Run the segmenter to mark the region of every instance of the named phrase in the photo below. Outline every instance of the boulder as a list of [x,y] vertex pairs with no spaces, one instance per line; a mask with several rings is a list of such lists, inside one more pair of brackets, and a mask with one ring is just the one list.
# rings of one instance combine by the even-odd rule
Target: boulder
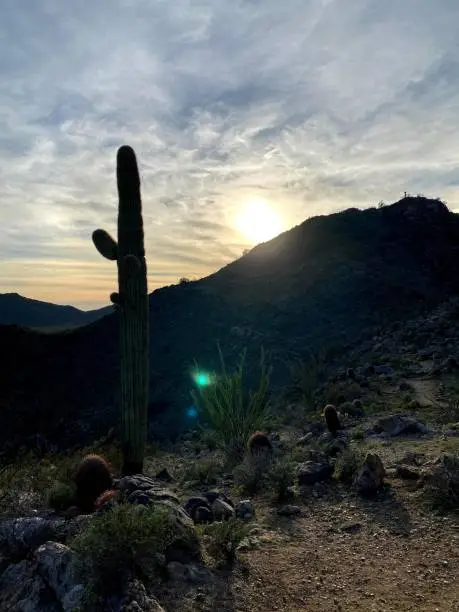
[[0,610],[8,611],[27,612],[62,612],[62,608],[55,596],[51,588],[42,577],[38,574],[36,566],[32,561],[24,560],[18,563],[10,565],[0,576]]
[[373,430],[379,434],[384,434],[393,437],[404,434],[425,434],[429,431],[427,427],[415,418],[408,415],[400,414],[390,415],[381,417],[374,423]]
[[332,476],[333,468],[326,460],[320,460],[318,461],[308,461],[298,464],[296,471],[296,478],[297,476],[299,486],[306,485],[311,486],[318,482],[320,482],[328,479]]
[[354,481],[354,485],[358,493],[365,495],[371,495],[375,493],[380,489],[384,482],[385,470],[379,455],[372,453],[368,453],[366,457],[363,465],[358,472]]

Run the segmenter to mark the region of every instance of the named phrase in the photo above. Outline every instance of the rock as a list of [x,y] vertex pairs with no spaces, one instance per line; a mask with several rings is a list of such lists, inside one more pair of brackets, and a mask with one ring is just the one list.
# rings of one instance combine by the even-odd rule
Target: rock
[[313,485],[318,482],[324,481],[331,477],[334,468],[326,461],[322,460],[323,461],[307,461],[298,465],[296,469],[296,474],[299,486],[306,485]]
[[354,485],[358,493],[365,495],[369,495],[373,494],[383,485],[384,481],[385,472],[383,464],[379,456],[374,453],[368,453],[362,467],[357,474],[354,481]]
[[309,443],[313,437],[313,433],[312,432],[308,432],[297,440],[296,444],[300,446],[305,445]]
[[81,606],[85,599],[86,591],[85,587],[81,584],[77,584],[67,593],[64,596],[62,600],[62,606],[63,612],[75,612],[75,609],[79,611]]
[[193,520],[196,524],[211,523],[214,518],[213,512],[207,507],[199,506],[194,509]]
[[286,505],[278,509],[277,514],[280,516],[288,517],[297,516],[301,514],[301,508],[300,506],[292,505]]
[[60,543],[49,541],[37,548],[34,554],[37,565],[38,572],[45,581],[52,589],[55,594],[57,599],[62,602],[64,598],[76,585],[73,560],[73,554],[70,548]]
[[170,483],[174,481],[174,479],[167,469],[168,468],[163,468],[162,470],[157,473],[155,478],[164,482]]
[[227,520],[233,517],[235,513],[234,508],[226,502],[219,498],[216,498],[211,507],[214,518],[218,521],[223,520]]
[[252,501],[248,499],[246,500],[242,500],[236,504],[235,511],[236,517],[245,520],[251,520],[255,514],[255,510]]
[[119,612],[165,612],[164,609],[155,598],[147,594],[144,585],[139,580],[135,579],[130,581],[125,589],[124,595],[120,603]]
[[65,539],[67,526],[65,521],[60,519],[47,519],[39,517],[30,517],[26,518],[6,519],[0,523],[0,552],[9,557],[23,557],[29,552],[37,548],[49,540],[58,540]]
[[52,589],[48,586],[43,578],[37,573],[35,564],[28,560],[24,560],[18,563],[10,565],[3,573],[0,577],[0,610],[15,612],[62,612],[62,608],[55,597]]
[[343,436],[339,436],[331,441],[327,446],[326,452],[329,456],[334,457],[339,454],[343,452],[347,448],[349,443],[347,438]]
[[134,491],[128,495],[126,501],[129,503],[143,505],[151,505],[161,501],[169,501],[179,506],[179,499],[174,493],[166,489],[156,488],[152,488],[147,490],[138,490]]
[[119,490],[123,492],[126,497],[135,491],[140,490],[148,490],[157,488],[157,484],[154,479],[151,478],[142,474],[136,474],[138,475],[126,476],[122,477],[119,481],[116,486]]
[[378,375],[395,376],[395,372],[393,368],[389,365],[385,364],[384,365],[380,365],[374,366],[374,373]]
[[234,508],[234,504],[230,498],[223,493],[219,491],[208,491],[203,494],[203,497],[207,498],[208,503],[212,505],[215,501],[215,500],[220,499],[229,505],[233,508]]
[[425,454],[419,452],[408,451],[404,455],[400,461],[400,464],[407,465],[422,466],[425,461]]
[[397,465],[396,472],[397,476],[403,479],[416,480],[420,478],[420,472],[418,468],[412,466],[402,465]]
[[169,579],[180,583],[187,582],[195,584],[204,584],[213,580],[213,575],[207,568],[197,564],[191,563],[186,565],[178,562],[171,562],[167,564],[167,571]]
[[399,386],[399,390],[403,392],[412,390],[412,386],[406,381],[404,380],[400,382]]
[[349,523],[345,523],[340,527],[340,531],[347,533],[355,533],[359,532],[362,528],[362,524],[358,522],[347,522]]
[[186,502],[183,507],[184,510],[194,521],[196,516],[196,512],[198,508],[207,508],[208,512],[212,515],[211,507],[208,501],[205,497],[191,497]]
[[359,399],[355,399],[351,402],[347,401],[340,405],[339,408],[341,414],[352,417],[361,417],[366,416],[361,402]]
[[404,434],[423,434],[428,433],[429,429],[415,418],[407,415],[399,414],[380,417],[373,426],[373,430],[377,433],[383,433],[392,437]]

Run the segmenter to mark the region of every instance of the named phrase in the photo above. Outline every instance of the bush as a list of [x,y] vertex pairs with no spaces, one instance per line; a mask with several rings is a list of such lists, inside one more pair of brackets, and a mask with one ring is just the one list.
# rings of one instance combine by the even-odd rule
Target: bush
[[316,355],[311,354],[307,359],[303,361],[299,359],[290,363],[290,369],[291,383],[290,387],[294,396],[298,397],[300,401],[308,412],[314,411],[316,402],[315,394],[324,375],[326,370],[326,352],[321,352]]
[[425,496],[430,506],[435,509],[441,511],[458,511],[459,507],[459,454],[447,454],[442,456],[441,461],[426,479],[424,490]]
[[186,469],[182,479],[185,481],[192,481],[204,485],[212,485],[216,484],[218,476],[221,474],[222,468],[221,462],[215,458],[205,458],[191,462]]
[[219,349],[222,370],[221,374],[212,376],[209,384],[192,391],[192,395],[195,402],[215,433],[218,442],[227,454],[230,460],[237,460],[243,457],[249,437],[258,429],[262,429],[270,417],[270,407],[268,393],[270,374],[271,370],[265,366],[264,354],[262,350],[260,366],[261,370],[258,388],[245,394],[243,380],[243,374],[245,358],[245,351],[243,352],[237,369],[232,373],[227,372],[220,348]]
[[209,543],[207,547],[210,554],[217,559],[223,559],[230,562],[236,558],[238,545],[249,535],[250,529],[249,524],[240,519],[234,517],[226,521],[214,523],[205,527],[204,532],[209,539]]
[[287,489],[294,484],[294,463],[290,457],[285,457],[273,463],[267,474],[267,481],[269,488],[274,492],[275,501],[281,502],[287,498]]
[[47,506],[59,512],[67,509],[71,506],[75,504],[75,498],[76,488],[70,484],[60,482],[56,482],[46,491],[46,495],[45,497]]
[[71,545],[76,554],[76,567],[78,576],[92,593],[104,595],[119,593],[119,588],[128,579],[135,576],[150,583],[154,582],[157,576],[157,555],[163,553],[172,542],[179,536],[177,525],[169,514],[168,509],[155,506],[151,507],[127,504],[121,504],[100,515],[95,515],[87,528],[76,536]]
[[364,458],[362,451],[351,446],[338,455],[335,464],[334,471],[334,475],[337,480],[348,483],[352,481],[357,472],[363,464]]
[[251,496],[259,492],[267,482],[268,474],[271,467],[271,457],[264,453],[252,455],[247,454],[242,462],[235,468],[233,472],[235,484],[241,487],[242,493]]

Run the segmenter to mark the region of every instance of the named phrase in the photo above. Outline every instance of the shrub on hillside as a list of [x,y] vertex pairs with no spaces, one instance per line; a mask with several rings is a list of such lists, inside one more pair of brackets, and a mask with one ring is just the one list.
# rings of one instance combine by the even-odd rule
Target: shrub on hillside
[[78,576],[92,593],[103,595],[116,594],[120,586],[128,579],[134,576],[152,583],[156,580],[158,571],[158,554],[163,554],[176,538],[184,534],[178,532],[177,524],[173,521],[166,508],[125,504],[119,504],[103,514],[94,516],[87,528],[76,536],[71,545],[76,554],[76,567]]
[[241,463],[234,468],[233,472],[235,484],[239,486],[244,494],[251,496],[259,493],[267,482],[268,474],[271,467],[272,455],[261,453],[256,455],[247,454]]
[[215,558],[219,560],[225,560],[231,563],[236,558],[238,546],[249,534],[251,526],[242,520],[233,517],[227,521],[217,522],[205,527],[204,532],[208,537],[209,542],[207,546],[209,553]]
[[238,460],[243,456],[250,436],[257,430],[262,429],[270,417],[270,407],[268,390],[271,370],[266,367],[263,350],[261,356],[259,386],[255,391],[245,392],[243,375],[245,358],[245,350],[241,355],[238,367],[231,373],[227,371],[220,348],[219,349],[222,372],[210,378],[209,384],[200,386],[192,392],[193,398],[201,413],[215,433],[218,443],[225,450],[230,460]]
[[287,456],[277,460],[271,466],[267,473],[267,477],[266,478],[268,486],[273,493],[275,501],[280,502],[284,501],[288,495],[288,489],[294,484],[294,468],[295,464],[292,459],[293,458]]
[[215,485],[219,476],[222,471],[222,464],[219,459],[210,457],[211,458],[205,458],[193,461],[186,467],[183,477],[183,481],[189,481],[196,482],[202,485]]
[[352,446],[350,446],[337,456],[334,469],[334,475],[337,480],[347,483],[351,482],[363,463],[364,459],[364,455],[362,451]]

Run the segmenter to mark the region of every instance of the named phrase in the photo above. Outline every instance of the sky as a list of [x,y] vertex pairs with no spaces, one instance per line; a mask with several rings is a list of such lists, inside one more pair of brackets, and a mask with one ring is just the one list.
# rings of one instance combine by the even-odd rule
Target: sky
[[180,277],[202,278],[241,256],[244,249],[315,216],[353,207],[364,208],[398,200],[405,192],[443,198],[452,210],[459,206],[459,6],[458,0],[173,0],[98,0],[92,3],[73,0],[2,0],[0,7],[0,292],[18,292],[25,296],[88,309],[106,305],[117,284],[116,264],[103,259],[92,244],[91,233],[100,226],[116,236],[117,200],[115,167],[117,147],[128,143],[136,152],[141,176],[149,290],[178,282]]

